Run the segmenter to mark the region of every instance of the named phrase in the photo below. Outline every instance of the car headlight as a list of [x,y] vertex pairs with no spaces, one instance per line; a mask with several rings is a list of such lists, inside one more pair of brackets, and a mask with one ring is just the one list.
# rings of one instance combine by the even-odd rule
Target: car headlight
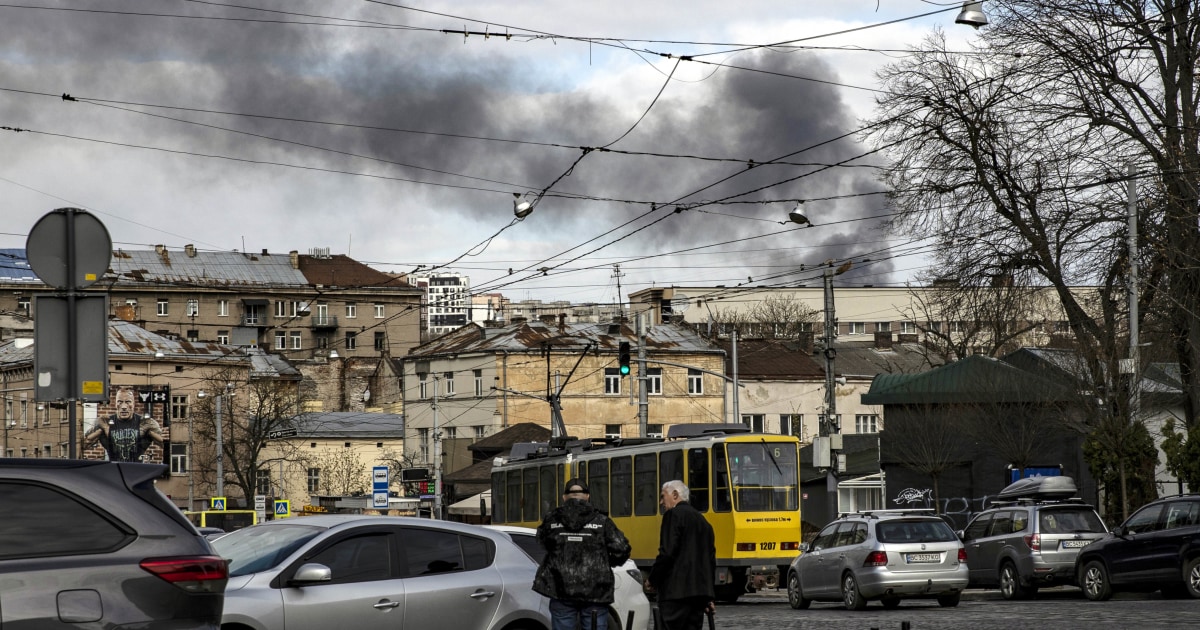
[[626,572],[639,584],[643,584],[643,579],[641,571],[635,568],[633,569],[627,569]]

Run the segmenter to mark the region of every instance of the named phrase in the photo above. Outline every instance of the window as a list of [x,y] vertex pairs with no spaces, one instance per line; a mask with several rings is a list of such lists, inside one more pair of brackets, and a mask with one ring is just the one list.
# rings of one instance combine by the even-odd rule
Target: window
[[891,322],[875,322],[875,330],[878,332],[891,332]]
[[281,300],[276,300],[274,303],[274,317],[279,318],[285,318],[287,315],[287,311],[286,302]]
[[414,577],[449,572],[473,571],[485,568],[492,560],[494,549],[488,541],[477,537],[430,529],[406,528],[399,536],[404,541],[405,553],[400,555],[406,560],[406,565],[401,567],[403,577]]
[[963,334],[966,328],[965,323],[966,322],[960,321],[950,321],[950,333],[959,334]]
[[169,303],[168,299],[162,298],[157,298],[157,316],[167,316],[169,313]]
[[866,334],[866,322],[848,322],[848,334],[855,335]]
[[687,377],[688,381],[688,394],[697,395],[703,394],[703,376],[701,371],[697,369],[689,368]]
[[52,458],[52,448],[50,444],[44,444],[42,447],[42,456],[46,458]]
[[604,437],[607,439],[619,439],[621,436],[621,424],[605,424]]
[[188,329],[185,336],[188,342],[194,343],[199,341],[199,329]]
[[647,393],[651,395],[662,395],[662,368],[648,368],[646,384],[647,388]]
[[942,322],[938,321],[932,321],[927,323],[927,330],[936,333],[942,333]]
[[478,425],[474,427],[474,438],[477,440],[482,440],[485,436],[485,426],[482,425]]
[[376,331],[373,338],[374,344],[374,350],[378,351],[382,351],[385,349],[386,333],[381,331]]
[[427,399],[428,395],[427,386],[428,386],[427,375],[426,373],[417,373],[418,383],[418,399]]
[[429,464],[429,436],[430,430],[427,428],[420,428],[418,431],[418,443],[422,461]]
[[348,303],[345,305],[346,313],[346,318],[353,319],[357,317],[357,303]]
[[31,298],[23,296],[17,298],[17,309],[24,312],[24,314],[29,315],[31,310]]
[[639,516],[643,515],[648,516],[657,514],[659,491],[659,486],[657,482],[657,458],[655,453],[647,453],[634,456],[634,513]]
[[1070,333],[1070,322],[1066,320],[1059,320],[1054,323],[1054,332],[1059,333]]
[[185,420],[189,414],[189,395],[171,395],[171,420]]
[[663,424],[647,424],[647,437],[652,438],[663,438]]
[[[5,517],[5,535],[0,538],[0,558],[6,559],[88,553],[119,548],[133,538],[134,534],[127,534],[117,525],[88,506],[67,495],[50,488],[22,483],[0,483],[0,505],[23,506],[18,510],[11,510]],[[88,532],[82,537],[78,532]]]
[[448,440],[453,440],[457,438],[457,427],[445,427],[444,432],[443,439]]
[[182,444],[172,443],[170,446],[170,460],[171,474],[176,475],[184,475],[189,473],[188,460],[187,444]]
[[188,299],[186,305],[186,315],[189,317],[195,317],[199,315],[199,303],[198,299]]
[[373,303],[374,317],[378,319],[381,319],[385,317],[385,305],[381,303]]
[[292,301],[289,303],[290,315],[293,317],[297,317],[310,314],[310,302],[304,301]]
[[229,316],[229,300],[222,299],[217,301],[217,315],[222,317]]
[[616,517],[632,515],[632,483],[633,479],[632,460],[630,456],[611,458],[610,515]]
[[310,493],[319,493],[321,486],[321,468],[307,468],[307,491]]
[[751,429],[752,432],[759,433],[764,433],[765,418],[765,414],[742,414],[742,423]]
[[877,422],[877,415],[873,414],[857,414],[855,417],[855,432],[859,434],[874,433],[878,433]]
[[446,372],[442,375],[445,381],[445,395],[452,395],[455,393],[454,380],[454,372]]
[[275,350],[281,350],[286,349],[286,333],[283,331],[275,331]]
[[294,350],[298,350],[302,349],[302,332],[298,331],[293,331],[290,333],[291,341],[291,348]]
[[356,348],[356,339],[357,333],[353,332],[346,332],[345,337],[345,342],[344,347],[348,350],[352,350]]
[[245,305],[244,322],[247,325],[258,325],[263,316],[262,311],[262,307],[259,305]]
[[901,327],[900,332],[904,334],[914,334],[918,332],[917,328],[915,323],[910,321],[901,322]]
[[272,495],[272,487],[270,473],[269,469],[265,468],[261,468],[257,470],[255,478],[255,484],[256,494],[265,495]]
[[621,376],[618,368],[604,368],[605,394],[618,395],[621,393]]
[[311,557],[306,561],[322,564],[331,569],[331,579],[320,584],[323,585],[356,583],[389,579],[394,575],[392,564],[393,555],[391,548],[392,535],[387,533],[370,533],[339,540]]
[[779,418],[781,435],[788,435],[802,437],[803,427],[803,414],[781,414]]
[[217,330],[217,343],[220,344],[225,345],[229,344],[229,330]]
[[483,378],[481,369],[473,370],[475,395],[477,397],[483,396]]
[[22,427],[28,427],[28,400],[23,399],[20,403],[20,418]]

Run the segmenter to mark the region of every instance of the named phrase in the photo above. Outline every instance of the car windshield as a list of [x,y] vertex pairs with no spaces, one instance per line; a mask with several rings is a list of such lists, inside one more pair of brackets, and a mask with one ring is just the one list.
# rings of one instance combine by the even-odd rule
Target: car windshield
[[1041,509],[1039,517],[1040,532],[1044,534],[1060,534],[1105,532],[1106,528],[1093,510],[1086,508],[1058,508],[1054,509]]
[[876,528],[876,534],[879,541],[885,543],[911,543],[948,542],[957,540],[956,535],[945,522],[938,520],[904,521],[899,520],[879,522]]
[[219,555],[229,562],[229,576],[234,577],[261,572],[275,567],[308,541],[324,530],[313,526],[288,524],[275,526],[253,526],[236,531],[221,537],[211,543]]

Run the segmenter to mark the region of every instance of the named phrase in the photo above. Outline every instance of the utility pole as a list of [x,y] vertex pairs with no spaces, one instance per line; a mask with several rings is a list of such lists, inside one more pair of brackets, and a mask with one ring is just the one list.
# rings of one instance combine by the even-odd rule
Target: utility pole
[[219,394],[215,396],[215,437],[217,453],[216,454],[216,496],[224,497],[223,461],[222,412],[222,404],[223,394]]
[[620,271],[620,263],[614,263],[613,266],[614,269],[612,277],[616,279],[617,285],[617,304],[620,309],[622,320],[625,316],[625,310],[622,296],[620,280],[623,275]]
[[836,332],[837,320],[835,316],[833,288],[833,278],[836,273],[831,264],[825,268],[823,273],[824,285],[824,308],[825,312],[823,336],[825,365],[825,420],[819,425],[819,436],[826,437],[835,433],[836,403],[836,386],[834,366],[836,351],[833,347]]
[[737,345],[738,335],[737,326],[735,325],[732,330],[731,336],[732,344],[732,398],[733,422],[737,423],[741,422],[738,386],[738,360]]
[[648,437],[648,390],[649,377],[647,370],[645,339],[643,327],[645,322],[644,313],[638,312],[635,318],[635,333],[638,345],[637,351],[638,361],[638,378],[639,386],[638,399],[639,437]]
[[442,476],[441,453],[441,439],[439,425],[439,411],[438,402],[440,378],[435,375],[432,407],[433,415],[433,435],[434,447],[433,462],[435,483],[434,502],[432,518],[440,520],[442,517]]

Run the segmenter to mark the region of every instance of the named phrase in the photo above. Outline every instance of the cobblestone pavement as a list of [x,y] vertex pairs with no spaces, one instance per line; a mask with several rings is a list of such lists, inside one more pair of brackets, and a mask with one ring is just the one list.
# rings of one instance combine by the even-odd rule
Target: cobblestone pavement
[[1156,594],[1118,594],[1109,602],[1089,602],[1076,588],[1043,589],[1036,599],[1016,602],[1004,601],[997,591],[972,590],[966,592],[957,608],[941,608],[934,601],[906,600],[895,610],[886,610],[877,602],[872,602],[865,611],[852,612],[835,603],[814,603],[809,610],[792,610],[787,603],[785,591],[768,591],[744,596],[735,604],[719,604],[716,619],[717,628],[855,630],[903,630],[905,622],[910,630],[957,630],[961,629],[1008,630],[1043,628],[1054,630],[1146,629],[1200,627],[1200,600],[1167,600]]

